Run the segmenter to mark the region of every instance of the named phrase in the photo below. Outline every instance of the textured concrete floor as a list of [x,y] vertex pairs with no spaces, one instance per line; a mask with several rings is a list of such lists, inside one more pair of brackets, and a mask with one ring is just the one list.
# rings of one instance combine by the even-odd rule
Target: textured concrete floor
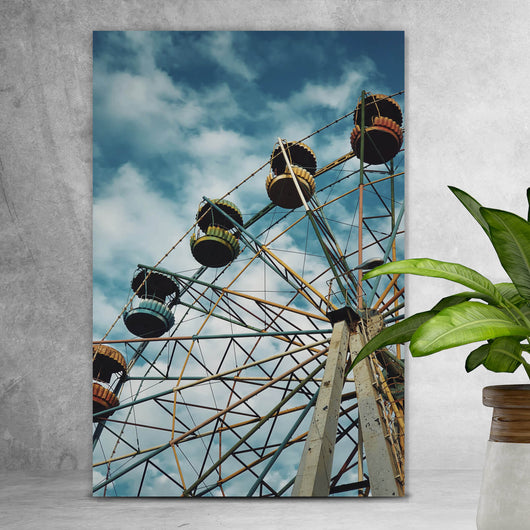
[[52,528],[57,529],[91,529],[95,527],[138,529],[184,528],[189,529],[227,528],[232,529],[323,528],[327,530],[351,528],[368,528],[372,530],[395,528],[406,530],[471,530],[475,528],[475,519],[481,476],[479,471],[422,470],[409,472],[409,492],[405,498],[395,499],[255,500],[230,500],[230,510],[223,499],[97,499],[90,496],[90,475],[79,471],[47,472],[11,472],[2,478],[0,489],[0,521],[3,528],[12,529]]

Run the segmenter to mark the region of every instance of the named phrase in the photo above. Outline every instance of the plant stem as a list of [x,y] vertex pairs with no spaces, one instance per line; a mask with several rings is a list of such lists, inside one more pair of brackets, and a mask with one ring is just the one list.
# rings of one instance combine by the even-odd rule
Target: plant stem
[[[515,320],[521,321],[522,320],[526,326],[530,329],[530,321],[522,311],[514,304],[505,298],[503,298],[503,304],[505,309],[509,312],[511,317]],[[512,310],[519,315],[520,319],[513,311]]]

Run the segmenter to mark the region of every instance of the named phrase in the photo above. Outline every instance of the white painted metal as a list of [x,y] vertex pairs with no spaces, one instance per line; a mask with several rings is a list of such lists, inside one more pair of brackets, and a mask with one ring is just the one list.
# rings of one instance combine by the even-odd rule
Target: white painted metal
[[301,497],[329,496],[329,492],[335,442],[338,422],[350,331],[346,322],[342,321],[334,324],[323,378],[316,404],[315,409],[293,488],[292,496]]
[[[359,420],[366,457],[366,464],[370,482],[370,494],[375,497],[390,497],[403,495],[402,487],[396,479],[398,473],[391,448],[391,441],[386,430],[382,410],[378,402],[379,397],[374,386],[374,379],[369,360],[365,359],[353,368],[359,412]],[[352,333],[350,337],[350,350],[353,360],[370,337],[375,335],[382,325],[382,320],[379,315],[368,319],[358,326],[358,333]]]

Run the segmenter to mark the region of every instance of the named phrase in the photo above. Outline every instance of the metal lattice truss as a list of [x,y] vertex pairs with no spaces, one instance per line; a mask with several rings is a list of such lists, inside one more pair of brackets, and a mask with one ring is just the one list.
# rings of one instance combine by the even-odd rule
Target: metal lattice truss
[[[96,495],[141,496],[254,496],[273,497],[291,494],[324,373],[333,327],[328,313],[348,305],[362,317],[373,315],[390,323],[403,317],[404,291],[402,279],[394,276],[368,282],[362,279],[362,260],[376,256],[384,260],[394,260],[402,247],[402,193],[398,199],[394,188],[403,184],[404,175],[389,164],[383,170],[357,164],[351,151],[316,171],[317,192],[303,208],[287,211],[270,204],[237,227],[242,252],[234,262],[221,269],[197,268],[192,274],[139,265],[147,270],[163,270],[179,282],[180,296],[175,308],[176,324],[167,336],[150,339],[124,339],[96,341],[121,348],[128,362],[126,373],[112,384],[121,404],[107,411],[95,414],[94,453],[94,491]],[[329,495],[368,495],[374,488],[361,423],[359,391],[354,372],[348,370],[355,347],[349,347],[342,385],[332,468],[329,472]],[[402,495],[404,479],[404,453],[403,364],[398,351],[379,351],[365,362],[378,408],[398,493]],[[362,325],[349,331],[366,341],[370,336]]]

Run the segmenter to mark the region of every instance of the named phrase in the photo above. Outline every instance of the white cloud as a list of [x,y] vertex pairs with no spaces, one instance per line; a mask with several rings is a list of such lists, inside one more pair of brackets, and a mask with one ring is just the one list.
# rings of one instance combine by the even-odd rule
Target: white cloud
[[[373,81],[378,75],[375,63],[367,58],[362,58],[355,62],[344,64],[340,77],[331,79],[327,82],[307,81],[300,90],[292,92],[285,100],[277,100],[271,99],[260,115],[268,116],[278,135],[289,140],[297,140],[311,133],[327,123],[322,120],[324,116],[332,117],[327,121],[332,121],[341,115],[351,112],[355,107],[362,91],[369,85],[373,85]],[[351,148],[349,144],[349,134],[353,125],[350,117],[346,130],[341,137],[337,130],[344,129],[344,123],[333,127],[330,135],[326,133],[324,140],[321,135],[317,135],[306,141],[314,150],[320,165],[327,163],[348,152]],[[379,89],[384,92],[384,86]]]
[[102,338],[121,311],[126,302],[126,294],[119,300],[114,296],[108,296],[97,283],[96,285],[95,283],[93,291],[93,326],[94,340],[98,340]]
[[[95,199],[93,213],[94,253],[94,272],[110,277],[116,277],[132,274],[131,267],[139,263],[149,264],[158,261],[165,253],[183,234],[182,226],[191,226],[195,213],[191,205],[181,204],[177,205],[173,197],[164,196],[157,189],[152,187],[146,177],[130,164],[126,164],[119,169],[115,178],[103,188],[99,198]],[[180,255],[184,268],[190,268],[194,264],[187,252]]]
[[157,70],[155,56],[159,52],[166,52],[172,46],[170,34],[166,32],[136,31],[127,31],[120,34],[135,51],[136,68],[145,75]]
[[104,94],[99,112],[104,123],[109,125],[115,132],[116,140],[120,140],[119,135],[132,136],[134,143],[140,151],[151,153],[162,153],[170,151],[182,141],[182,127],[192,125],[201,117],[202,109],[192,101],[185,101],[183,91],[174,85],[169,77],[160,71],[156,71],[150,76],[140,76],[125,72],[119,72],[108,75],[103,74],[98,76],[98,81],[94,88],[95,92]]
[[199,134],[190,138],[188,146],[189,153],[196,157],[214,157],[232,160],[237,159],[240,154],[244,149],[249,147],[249,140],[245,137],[233,131],[220,128],[221,129],[202,129]]
[[224,69],[229,73],[241,77],[247,81],[251,81],[256,78],[256,74],[245,62],[239,53],[235,46],[234,39],[234,34],[231,32],[214,32],[205,34],[201,42],[201,48],[203,52],[208,54]]
[[[112,141],[123,141],[128,139],[136,152],[154,155],[186,152],[190,140],[198,126],[206,121],[211,124],[218,124],[223,120],[233,118],[240,112],[228,85],[222,84],[196,90],[171,78],[167,72],[157,67],[154,58],[155,47],[151,39],[139,32],[131,32],[128,39],[139,40],[143,43],[137,52],[138,71],[113,71],[103,62],[95,64],[94,73],[94,98],[98,119],[102,126],[101,133],[106,133],[105,128],[110,129],[113,133]],[[99,153],[102,147],[95,142],[95,154]]]
[[301,92],[292,98],[292,102],[300,106],[306,106],[310,107],[314,105],[331,108],[335,110],[341,110],[355,105],[366,80],[374,69],[375,65],[371,64],[366,60],[361,67],[354,66],[346,67],[339,84],[332,82],[328,84],[314,83],[310,82],[306,84]]

